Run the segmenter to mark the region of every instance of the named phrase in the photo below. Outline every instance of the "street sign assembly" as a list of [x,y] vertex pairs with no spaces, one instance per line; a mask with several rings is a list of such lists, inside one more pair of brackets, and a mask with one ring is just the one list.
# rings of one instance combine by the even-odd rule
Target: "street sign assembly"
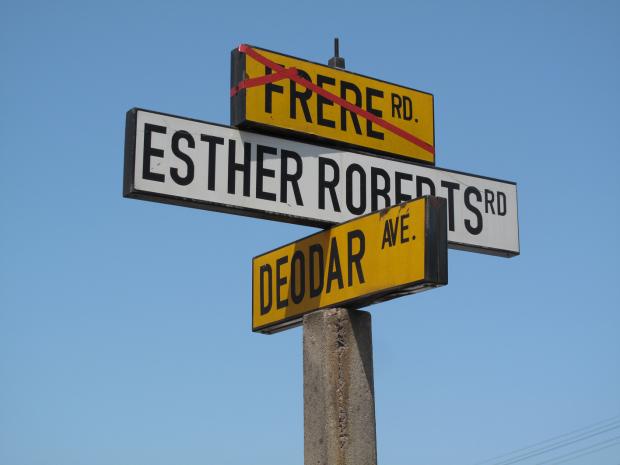
[[245,131],[225,126],[139,109],[132,109],[127,114],[125,156],[124,195],[128,197],[218,211],[324,228],[423,195],[436,195],[447,199],[448,239],[450,248],[504,256],[519,255],[519,245],[516,184],[510,182],[401,161],[372,156]]
[[231,125],[247,129],[255,129],[276,134],[293,135],[298,138],[323,142],[346,148],[360,149],[435,165],[434,130],[434,95],[402,86],[248,45],[242,45],[232,51],[231,72]]
[[[253,258],[252,264],[252,331],[270,334],[303,324],[305,462],[309,463],[352,462],[376,463],[376,443],[370,314],[355,309],[448,284],[448,248],[511,257],[520,254],[516,183],[435,167],[434,95],[346,71],[335,40],[335,53],[329,67],[245,44],[232,51],[230,103],[232,127],[135,108],[126,114],[123,196],[133,198],[330,229],[326,229]],[[346,431],[346,447],[337,441]]]
[[357,308],[447,284],[447,214],[446,200],[438,197],[426,196],[351,220],[253,258],[252,268],[252,331],[269,333],[287,329],[300,323],[303,315],[316,310],[333,307]]

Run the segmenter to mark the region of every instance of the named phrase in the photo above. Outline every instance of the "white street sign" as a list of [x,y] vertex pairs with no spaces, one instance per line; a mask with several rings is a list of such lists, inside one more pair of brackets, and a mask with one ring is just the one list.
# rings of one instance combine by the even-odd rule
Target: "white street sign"
[[225,126],[133,108],[127,114],[125,154],[124,196],[129,197],[319,227],[325,227],[423,195],[438,195],[448,200],[448,241],[451,248],[511,257],[519,253],[516,183],[384,158],[356,153],[240,130]]

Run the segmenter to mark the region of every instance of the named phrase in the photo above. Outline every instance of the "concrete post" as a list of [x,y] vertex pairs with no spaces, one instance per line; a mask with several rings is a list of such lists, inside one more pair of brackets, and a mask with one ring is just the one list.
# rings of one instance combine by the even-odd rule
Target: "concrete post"
[[377,465],[372,347],[371,315],[367,312],[339,308],[314,312],[303,317],[304,421],[304,465]]

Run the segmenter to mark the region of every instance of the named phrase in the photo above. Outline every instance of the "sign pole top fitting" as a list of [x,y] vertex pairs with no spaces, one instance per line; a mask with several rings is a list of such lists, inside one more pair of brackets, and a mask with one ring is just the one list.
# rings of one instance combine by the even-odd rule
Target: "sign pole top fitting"
[[336,68],[345,69],[345,60],[344,58],[339,56],[339,39],[335,37],[334,42],[334,56],[328,60],[328,66]]

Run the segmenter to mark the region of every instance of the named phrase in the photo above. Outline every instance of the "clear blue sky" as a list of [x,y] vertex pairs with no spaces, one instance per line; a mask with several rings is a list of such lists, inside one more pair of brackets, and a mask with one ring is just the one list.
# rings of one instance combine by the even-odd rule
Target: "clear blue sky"
[[[386,464],[469,465],[620,414],[619,202],[620,198],[620,4],[614,1],[544,2],[115,2],[1,2],[0,28],[0,463],[8,465],[303,464],[303,430],[301,328],[267,337],[250,331],[250,258],[315,231],[310,228],[127,199],[121,196],[125,112],[134,106],[221,123],[229,123],[229,51],[243,41],[322,63],[332,55],[332,39],[337,35],[350,70],[434,93],[438,166],[518,182],[521,255],[511,260],[451,250],[449,286],[372,307],[379,463]],[[579,465],[619,465],[619,445],[567,463]],[[618,429],[579,444],[585,446],[620,434]]]

